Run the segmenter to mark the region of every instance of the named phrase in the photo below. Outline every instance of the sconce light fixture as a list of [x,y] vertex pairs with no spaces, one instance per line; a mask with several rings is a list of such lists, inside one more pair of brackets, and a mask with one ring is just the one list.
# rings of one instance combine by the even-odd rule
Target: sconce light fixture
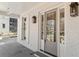
[[34,16],[32,17],[33,23],[36,23],[36,16]]
[[72,2],[70,5],[70,16],[74,17],[77,16],[78,16],[78,2]]
[[24,21],[26,21],[26,18],[24,18]]

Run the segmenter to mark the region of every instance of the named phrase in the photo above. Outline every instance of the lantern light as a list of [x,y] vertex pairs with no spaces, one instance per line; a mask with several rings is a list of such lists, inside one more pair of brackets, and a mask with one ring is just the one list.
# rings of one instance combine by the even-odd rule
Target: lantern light
[[72,2],[70,5],[70,16],[74,17],[77,16],[78,16],[78,2]]

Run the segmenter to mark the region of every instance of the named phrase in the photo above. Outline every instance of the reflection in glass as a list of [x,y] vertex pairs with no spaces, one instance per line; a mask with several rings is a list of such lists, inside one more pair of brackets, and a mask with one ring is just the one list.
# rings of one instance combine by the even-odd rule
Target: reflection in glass
[[41,39],[43,39],[43,15],[41,15],[42,20],[41,21]]
[[61,10],[59,11],[61,11],[60,14],[60,35],[63,35],[64,37],[64,13],[63,9]]
[[26,40],[26,18],[24,16],[22,19],[22,40]]
[[15,18],[10,18],[9,23],[9,31],[12,33],[16,33],[17,35],[17,19]]
[[55,25],[56,19],[55,21],[56,16],[56,12],[51,12],[53,13],[48,13],[47,16],[47,40],[52,42],[53,40],[55,42],[56,41],[55,38],[55,29],[56,25],[55,27],[56,23]]
[[60,44],[64,39],[64,9],[61,9],[60,12]]

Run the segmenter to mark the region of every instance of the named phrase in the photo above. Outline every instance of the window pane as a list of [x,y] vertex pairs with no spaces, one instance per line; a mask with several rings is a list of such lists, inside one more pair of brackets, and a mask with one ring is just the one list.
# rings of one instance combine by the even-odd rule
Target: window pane
[[53,40],[55,42],[56,41],[55,36],[56,31],[55,33],[56,29],[55,26],[56,28],[56,12],[51,12],[47,14],[47,40],[52,42]]
[[60,12],[60,35],[63,36],[64,36],[64,9],[61,9]]

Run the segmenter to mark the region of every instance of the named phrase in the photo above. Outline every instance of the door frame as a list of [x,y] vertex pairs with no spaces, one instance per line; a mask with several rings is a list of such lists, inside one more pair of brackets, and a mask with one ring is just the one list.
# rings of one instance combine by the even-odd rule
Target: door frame
[[[50,10],[46,12],[45,12],[44,16],[45,14],[45,19],[44,17],[45,21],[45,24],[44,22],[45,28],[44,26],[45,30],[44,28],[45,33],[44,31],[45,35],[43,36],[45,36],[44,43],[44,51],[49,54],[56,57],[58,55],[54,55],[47,51],[46,50],[46,45],[47,35],[46,31],[47,33],[47,28],[46,30],[47,26],[47,15],[48,13],[52,13],[55,12],[56,13],[56,17],[54,27],[54,33],[55,31],[54,35],[54,39],[56,42],[53,43],[56,43],[57,46],[57,25],[56,21],[57,23],[57,8],[54,9]],[[56,47],[56,49],[57,49],[57,48]],[[57,54],[57,53],[56,52],[56,54]]]
[[[55,9],[56,12],[56,18],[57,16],[56,21],[56,30],[57,31],[59,30],[57,29],[58,25],[57,23],[58,23],[57,19],[58,21],[58,8],[54,8],[54,9],[51,9],[47,11],[43,12],[39,12],[39,26],[38,24],[39,32],[39,45],[38,43],[39,47],[40,48],[38,48],[40,52],[41,44],[41,37],[40,39],[41,35],[41,24],[40,26],[41,22],[41,18],[40,18],[42,14],[44,17],[44,18],[43,21],[44,19],[43,25],[44,23],[43,29],[45,25],[46,27],[45,23],[46,24],[45,16],[45,12],[52,11]],[[57,43],[57,56],[59,56],[59,50],[58,45],[59,47],[58,42],[59,42],[58,39],[58,33],[56,31],[56,37]],[[46,39],[45,35],[46,35],[45,31],[47,30],[45,29],[44,28],[43,38],[42,42],[43,40],[43,45],[45,43],[44,40]],[[43,51],[45,50],[43,49],[42,49]]]
[[[56,23],[58,23],[58,24],[56,24],[57,29],[56,27],[57,34],[56,32],[56,34],[57,46],[57,56],[60,57],[61,56],[60,53],[61,53],[60,50],[60,44],[59,46],[60,42],[59,37],[59,19],[60,21],[59,14],[59,9],[62,8],[66,9],[66,5],[65,4],[61,4],[56,7],[50,8],[46,10],[42,11],[41,11],[38,13],[39,19],[38,23],[39,21],[38,26],[38,30],[39,28],[38,33],[39,31],[38,35],[39,34],[38,38],[39,36],[38,41],[38,51],[42,50],[43,52],[44,50],[45,49],[41,49],[41,15],[43,15],[44,17],[45,18],[45,16],[44,16],[45,14],[45,12],[55,9],[57,9],[56,13],[57,15],[56,14],[57,20],[56,18]],[[45,37],[44,36],[45,32],[43,35],[43,41],[42,39],[43,43],[44,45],[44,41]],[[45,25],[45,19],[44,19],[44,22],[43,22]],[[65,19],[66,19],[66,18],[65,17]],[[64,26],[65,26],[65,25],[64,24]]]
[[[65,30],[66,24],[65,26],[66,14],[66,6],[61,6],[58,8],[58,12],[59,18],[58,16],[59,20],[58,19],[59,25],[58,24],[59,29],[59,55],[60,57],[64,57],[65,55],[65,41],[66,43],[65,36]],[[60,43],[61,45],[60,40],[60,10],[63,9],[64,9],[64,48],[63,46],[64,52],[62,56],[61,54],[61,50],[60,47],[61,49]]]

